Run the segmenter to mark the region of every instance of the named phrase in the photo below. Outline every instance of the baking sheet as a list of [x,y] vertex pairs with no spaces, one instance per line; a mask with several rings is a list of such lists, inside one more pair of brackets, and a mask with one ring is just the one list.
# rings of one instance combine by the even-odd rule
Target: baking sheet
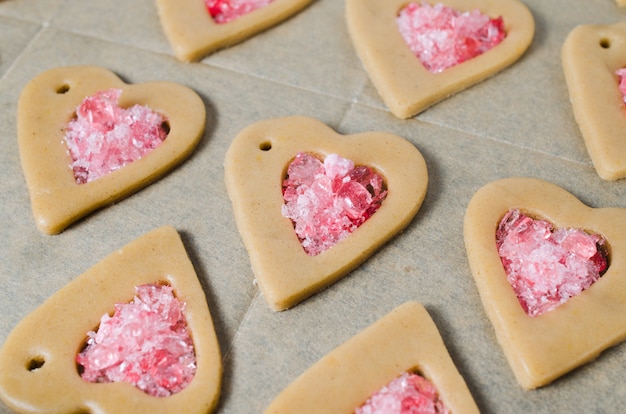
[[[514,176],[537,177],[561,186],[592,207],[626,207],[626,181],[601,181],[593,168],[571,110],[560,60],[560,48],[569,31],[579,24],[607,24],[626,19],[626,13],[611,0],[525,0],[537,23],[534,41],[521,60],[499,74],[440,103],[412,119],[399,121],[384,107],[355,53],[345,25],[344,0],[318,0],[293,18],[242,43],[191,64],[176,62],[161,28],[153,0],[0,0],[0,164],[4,170],[0,183],[0,344],[24,316],[78,275],[110,253],[160,225],[169,224],[178,228],[204,288],[223,354],[224,374],[218,413],[259,413],[295,378],[324,355],[407,300],[423,302],[437,324],[450,353],[483,413],[620,412],[626,403],[623,368],[626,363],[626,344],[619,345],[603,353],[597,360],[536,391],[523,391],[515,381],[484,312],[468,266],[462,235],[463,218],[468,201],[477,189],[496,179]],[[347,277],[292,309],[278,314],[271,311],[254,283],[248,258],[238,233],[224,185],[223,160],[231,140],[242,128],[256,121],[290,115],[311,115],[343,134],[374,130],[390,132],[407,138],[423,153],[429,168],[429,188],[424,204],[409,227]],[[189,160],[166,177],[138,193],[71,226],[58,236],[46,236],[36,229],[19,160],[16,135],[16,104],[21,90],[30,79],[47,69],[79,63],[107,67],[131,84],[163,79],[183,83],[198,92],[207,106],[207,128],[201,144]],[[0,401],[0,413],[11,412]]]

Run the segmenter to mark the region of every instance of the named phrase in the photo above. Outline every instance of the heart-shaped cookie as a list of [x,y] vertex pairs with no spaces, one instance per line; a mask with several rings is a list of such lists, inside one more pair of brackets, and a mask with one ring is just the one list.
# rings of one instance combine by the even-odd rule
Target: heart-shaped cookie
[[409,118],[424,110],[430,106],[498,72],[518,60],[531,43],[534,33],[534,21],[531,13],[521,2],[514,0],[491,1],[487,0],[456,0],[426,1],[430,4],[441,3],[461,12],[477,10],[493,18],[503,17],[506,36],[503,41],[492,49],[476,57],[438,73],[430,73],[411,51],[399,31],[396,21],[399,12],[407,4],[407,0],[346,0],[346,15],[348,27],[357,53],[382,99],[394,115],[400,118]]
[[163,30],[171,45],[175,55],[179,60],[187,62],[198,60],[204,56],[219,49],[238,43],[285,20],[307,6],[313,0],[275,0],[268,5],[238,18],[227,23],[219,24],[215,22],[205,7],[204,0],[157,0],[157,6]]
[[[216,406],[220,392],[222,371],[220,351],[204,293],[178,233],[171,227],[165,226],[152,231],[110,255],[65,286],[22,320],[10,334],[0,351],[0,397],[16,411],[28,413],[56,412],[77,413],[95,412],[106,413],[207,413]],[[86,333],[97,328],[101,315],[113,312],[114,304],[132,301],[136,286],[164,282],[172,287],[177,298],[185,303],[184,312],[196,355],[196,372],[190,383],[180,392],[161,398],[150,396],[129,383],[93,383],[83,380],[78,371],[76,357],[86,339]]]
[[408,302],[398,307],[375,323],[329,353],[290,384],[266,409],[265,414],[292,413],[352,413],[374,393],[402,373],[417,371],[434,385],[447,408],[453,413],[479,413],[478,409],[464,380],[455,367],[436,326],[423,306],[416,302]]
[[[615,208],[594,209],[584,205],[575,197],[560,187],[537,179],[523,178],[510,178],[493,182],[480,189],[469,202],[464,221],[464,234],[468,260],[486,312],[495,330],[496,336],[518,381],[523,388],[530,389],[545,385],[575,368],[594,359],[604,350],[626,339],[626,315],[623,311],[626,301],[626,210]],[[496,230],[501,220],[510,209],[518,209],[533,216],[548,221],[558,228],[574,228],[604,236],[608,242],[609,266],[605,274],[589,288],[556,308],[536,317],[527,316],[508,281],[496,244]]]
[[[194,91],[182,85],[169,82],[154,82],[135,85],[126,84],[109,70],[91,66],[53,68],[37,76],[26,85],[21,94],[18,105],[17,131],[21,162],[30,194],[32,210],[38,227],[41,231],[50,234],[58,233],[75,221],[95,210],[115,202],[135,192],[160,178],[190,155],[203,135],[206,115],[204,103]],[[64,137],[65,131],[77,108],[85,97],[110,88],[121,89],[120,107],[129,107],[135,104],[145,105],[167,118],[169,132],[164,142],[144,157],[92,182],[77,185],[71,166],[72,161]]]
[[581,25],[572,30],[564,42],[562,49],[562,63],[573,111],[594,166],[599,176],[606,180],[616,180],[626,177],[626,106],[618,88],[619,82],[616,73],[618,69],[626,67],[626,22],[609,25]]
[[[273,310],[283,310],[291,307],[342,277],[364,261],[376,250],[411,222],[421,205],[426,193],[428,180],[426,164],[420,152],[409,142],[395,135],[379,132],[371,132],[345,136],[337,133],[321,122],[310,118],[296,116],[259,122],[241,131],[233,141],[225,159],[225,179],[238,228],[248,252],[254,274],[267,301]],[[388,195],[376,213],[345,239],[317,256],[307,256],[297,237],[291,220],[282,216],[281,209],[283,204],[282,185],[289,164],[300,151],[324,157],[334,153],[351,160],[356,164],[372,167],[385,178]]]

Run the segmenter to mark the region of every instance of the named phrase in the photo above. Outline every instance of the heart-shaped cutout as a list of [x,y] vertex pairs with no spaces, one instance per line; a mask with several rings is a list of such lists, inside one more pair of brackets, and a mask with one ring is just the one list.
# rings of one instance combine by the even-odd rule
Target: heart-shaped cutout
[[572,30],[564,42],[562,49],[562,64],[574,115],[579,127],[592,162],[599,176],[605,180],[616,180],[626,177],[626,107],[618,87],[619,82],[616,70],[626,67],[626,22],[609,25],[581,25]]
[[[182,85],[169,82],[154,82],[135,85],[126,84],[110,71],[99,67],[87,66],[55,68],[38,75],[25,86],[19,99],[17,130],[21,162],[30,194],[32,210],[38,227],[41,231],[50,234],[59,233],[73,222],[102,207],[113,203],[135,192],[160,178],[187,158],[195,148],[204,133],[206,111],[202,99],[192,90]],[[77,184],[70,164],[72,163],[64,137],[68,124],[74,116],[76,109],[85,98],[107,89],[121,89],[120,107],[129,107],[135,104],[144,105],[167,118],[169,132],[165,140],[147,155],[105,176],[84,184]]]
[[[344,276],[364,261],[381,246],[409,224],[419,209],[426,193],[428,180],[426,164],[420,152],[407,140],[388,133],[370,132],[352,135],[340,135],[324,124],[311,118],[296,116],[258,122],[241,131],[233,141],[225,159],[225,180],[238,228],[248,252],[253,272],[266,299],[272,309],[283,310],[291,307]],[[357,164],[372,167],[385,178],[388,194],[378,211],[344,240],[318,255],[310,256],[305,252],[297,237],[291,220],[280,214],[283,204],[282,185],[289,163],[301,152],[318,155],[323,158],[330,154],[337,154]]]
[[469,60],[438,73],[430,73],[411,51],[400,33],[396,20],[400,11],[407,4],[407,0],[346,0],[346,15],[348,27],[355,49],[379,94],[392,113],[399,118],[409,118],[426,109],[437,102],[473,85],[509,66],[520,58],[530,44],[534,35],[534,20],[529,10],[518,0],[505,0],[496,2],[484,0],[455,0],[427,1],[428,4],[441,3],[460,12],[466,12],[476,10],[492,18],[502,17],[506,33],[504,40],[492,49]]
[[175,55],[179,60],[187,62],[195,61],[219,49],[233,45],[242,41],[287,19],[307,6],[313,0],[275,0],[266,6],[262,7],[229,22],[220,24],[213,19],[207,9],[203,0],[157,0],[157,6],[159,15],[164,32],[172,47]]
[[265,410],[265,414],[290,413],[354,413],[355,409],[365,403],[372,394],[403,373],[417,371],[434,385],[442,401],[451,413],[479,413],[478,409],[464,380],[455,367],[436,326],[423,306],[416,302],[408,302],[398,307],[382,318],[329,353],[290,384]]
[[[163,413],[207,413],[217,405],[221,385],[222,367],[219,347],[204,293],[180,237],[174,228],[166,226],[157,229],[130,243],[104,259],[58,291],[19,323],[9,335],[0,352],[0,397],[11,407],[20,412],[61,412],[136,413],[140,412]],[[78,371],[76,357],[85,341],[87,332],[95,329],[104,313],[112,313],[114,304],[132,301],[136,286],[155,283],[167,284],[172,287],[176,297],[185,303],[184,314],[191,335],[196,356],[196,369],[194,377],[184,389],[167,397],[159,398],[148,395],[131,384],[121,382],[93,383],[83,380]]]
[[[547,384],[577,367],[594,359],[604,350],[626,339],[626,318],[623,309],[626,298],[626,287],[623,282],[626,266],[626,210],[615,208],[594,209],[584,205],[570,193],[555,185],[538,179],[522,178],[508,178],[491,183],[478,190],[468,205],[464,221],[464,236],[468,259],[485,311],[493,326],[498,340],[519,384],[526,389],[533,389]],[[520,304],[506,274],[496,246],[496,229],[507,211],[518,209],[530,215],[550,222],[558,229],[572,228],[603,236],[607,241],[609,264],[607,272],[589,288],[556,308],[535,317],[528,316]]]

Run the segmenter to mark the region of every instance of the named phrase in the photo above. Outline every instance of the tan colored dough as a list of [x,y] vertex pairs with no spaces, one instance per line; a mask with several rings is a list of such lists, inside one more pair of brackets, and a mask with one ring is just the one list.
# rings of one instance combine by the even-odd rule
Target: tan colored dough
[[[623,280],[626,275],[626,210],[617,208],[594,209],[586,206],[564,189],[541,180],[526,178],[510,178],[493,182],[480,189],[469,203],[464,221],[464,235],[469,263],[487,315],[493,325],[497,339],[520,385],[527,390],[543,386],[577,367],[594,359],[604,350],[626,339],[626,285]],[[523,310],[507,278],[496,248],[495,233],[499,222],[507,211],[514,208],[550,222],[559,228],[578,228],[603,236],[608,240],[610,261],[608,271],[591,287],[562,305],[538,317],[529,317]]]
[[[31,204],[37,227],[44,233],[55,234],[60,232],[73,222],[98,209],[126,197],[160,178],[189,156],[203,135],[206,116],[204,103],[194,91],[182,85],[169,82],[154,82],[135,85],[124,84],[113,72],[103,68],[91,66],[76,66],[51,69],[37,76],[26,85],[20,96],[18,104],[17,131],[21,162],[30,194]],[[65,128],[84,98],[109,87],[123,90],[119,104],[123,107],[129,107],[135,104],[145,105],[167,118],[170,130],[166,140],[149,154],[127,166],[86,184],[77,184],[70,166],[71,158],[64,140]]]
[[206,8],[203,0],[157,0],[157,6],[159,15],[164,32],[172,47],[175,55],[179,60],[187,62],[195,61],[217,50],[240,42],[285,20],[308,5],[313,0],[275,0],[268,5],[224,24],[217,24],[212,18]]
[[594,166],[599,176],[606,180],[616,180],[626,177],[626,107],[621,96],[616,70],[626,66],[626,23],[622,22],[610,25],[581,25],[572,30],[564,42],[562,49],[562,63],[573,111]]
[[[0,351],[0,397],[14,410],[25,413],[108,413],[113,414],[208,413],[216,406],[220,393],[222,370],[220,351],[204,293],[180,237],[174,228],[166,226],[154,230],[113,253],[91,268],[57,292],[22,320],[10,334]],[[183,390],[168,397],[152,397],[128,383],[92,383],[81,380],[75,359],[86,339],[87,332],[96,329],[103,313],[112,313],[116,303],[132,301],[135,292],[134,287],[144,284],[166,282],[173,287],[175,295],[186,304],[185,315],[193,341],[197,360],[197,371],[191,383]],[[32,371],[28,369],[31,360],[39,360],[44,365]]]
[[534,18],[524,4],[516,0],[427,0],[428,4],[440,3],[460,11],[469,11],[477,9],[493,18],[503,16],[507,36],[499,45],[487,52],[463,63],[447,69],[440,73],[434,74],[428,71],[411,51],[400,34],[395,20],[399,12],[409,2],[405,0],[346,0],[346,15],[348,27],[355,49],[382,99],[394,115],[400,118],[410,118],[434,104],[495,74],[518,60],[531,43],[534,35]]
[[[246,128],[237,135],[227,153],[225,161],[225,180],[238,228],[248,252],[253,272],[270,307],[275,310],[283,310],[291,307],[344,276],[364,261],[386,242],[410,223],[425,197],[428,181],[426,164],[420,152],[409,142],[397,136],[380,132],[371,132],[345,136],[337,133],[323,123],[307,117],[288,117],[259,122]],[[388,195],[377,212],[346,239],[317,256],[308,256],[300,244],[290,220],[281,216],[282,196],[282,182],[288,165],[298,152],[312,153],[323,158],[332,152],[349,159],[357,165],[366,165],[374,168],[384,176],[388,189]]]
[[451,413],[465,414],[480,413],[464,380],[457,370],[436,327],[425,308],[417,302],[408,302],[395,309],[387,315],[328,354],[291,383],[266,409],[265,414],[316,413],[350,414],[375,392],[403,373],[416,371],[433,383],[444,403]]
[[626,6],[626,0],[616,0],[616,4],[620,7]]

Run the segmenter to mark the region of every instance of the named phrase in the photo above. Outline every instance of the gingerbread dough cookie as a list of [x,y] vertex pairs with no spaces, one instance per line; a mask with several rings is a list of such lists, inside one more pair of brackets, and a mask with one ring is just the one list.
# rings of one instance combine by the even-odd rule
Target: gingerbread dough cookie
[[[419,209],[426,193],[428,179],[425,161],[419,151],[409,142],[397,136],[380,132],[370,132],[346,136],[338,134],[321,122],[307,117],[288,117],[259,122],[246,128],[237,135],[227,153],[225,161],[225,180],[238,228],[248,252],[253,272],[266,299],[272,309],[283,310],[293,306],[342,277],[363,262],[380,247],[409,224]],[[281,215],[283,199],[281,186],[289,163],[300,151],[324,157],[333,153],[352,160],[355,164],[372,167],[386,179],[388,195],[377,212],[345,239],[317,256],[307,256],[296,235],[292,222]]]
[[[478,191],[469,203],[464,220],[464,235],[469,263],[487,315],[493,325],[496,336],[519,383],[525,390],[545,385],[577,367],[594,359],[604,350],[626,339],[626,316],[623,311],[626,295],[624,280],[626,273],[626,210],[615,208],[594,209],[584,205],[575,197],[560,187],[540,180],[527,178],[509,178],[490,183]],[[495,234],[499,222],[510,209],[518,209],[535,217],[551,222],[558,228],[576,228],[604,236],[608,241],[609,267],[605,274],[589,288],[556,308],[534,318],[524,312],[508,280],[496,247]]]
[[[32,211],[38,228],[44,233],[55,234],[60,232],[73,222],[96,210],[126,197],[160,178],[188,157],[196,147],[204,132],[206,113],[203,101],[194,91],[182,85],[169,82],[154,82],[135,85],[125,84],[113,73],[106,69],[92,66],[76,66],[51,69],[39,75],[27,84],[21,94],[18,104],[17,131],[21,162],[30,194]],[[70,165],[72,161],[64,137],[65,131],[77,108],[85,97],[110,88],[121,89],[120,107],[129,107],[137,104],[144,105],[165,116],[169,129],[166,139],[149,154],[105,176],[85,184],[77,184]]]
[[409,302],[400,306],[387,315],[328,354],[291,383],[266,409],[265,414],[294,413],[352,413],[376,391],[404,372],[418,372],[432,382],[450,413],[479,413],[478,409],[464,380],[457,370],[436,327],[425,308],[417,302]]
[[534,19],[525,5],[516,0],[489,1],[485,0],[428,0],[428,4],[442,3],[447,6],[460,11],[471,11],[476,9],[492,18],[503,17],[507,37],[498,45],[481,55],[438,73],[430,73],[410,50],[400,33],[395,20],[401,8],[407,4],[407,0],[346,0],[346,15],[348,27],[356,51],[382,99],[394,115],[400,118],[410,118],[434,104],[493,75],[518,60],[531,43],[534,35]]
[[[20,322],[10,334],[0,351],[0,397],[14,410],[25,413],[57,412],[62,413],[209,413],[217,404],[221,385],[222,367],[219,347],[204,293],[180,237],[174,228],[166,226],[156,229],[116,251],[78,277],[52,296]],[[86,333],[96,328],[103,313],[113,313],[114,304],[131,301],[137,285],[163,283],[171,285],[176,296],[186,304],[184,312],[195,350],[197,367],[194,378],[182,391],[163,398],[152,397],[128,383],[93,383],[84,381],[78,372],[76,357],[86,339]]]
[[227,23],[219,24],[214,21],[206,8],[203,0],[157,0],[157,7],[163,29],[178,59],[186,62],[195,61],[217,50],[240,42],[287,19],[307,6],[313,0],[275,0],[270,4]]
[[564,42],[562,50],[562,63],[573,111],[595,169],[600,177],[606,180],[616,180],[626,177],[626,106],[618,87],[619,83],[615,71],[626,66],[626,22],[609,25],[581,25],[572,30]]

